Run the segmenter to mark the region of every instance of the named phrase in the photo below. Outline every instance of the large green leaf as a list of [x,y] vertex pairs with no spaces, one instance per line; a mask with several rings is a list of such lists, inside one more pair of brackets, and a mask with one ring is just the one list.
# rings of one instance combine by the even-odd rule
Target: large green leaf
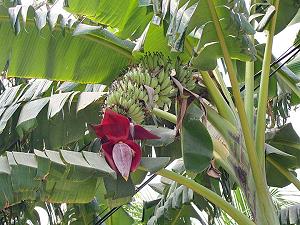
[[188,108],[182,124],[181,138],[182,154],[184,162],[185,168],[189,171],[196,173],[200,173],[208,167],[212,158],[213,146],[211,138],[205,126],[201,123],[200,119],[201,112],[200,108],[193,103]]
[[118,29],[117,35],[123,38],[127,38],[134,34],[137,38],[141,34],[148,23],[152,17],[152,13],[148,12],[147,8],[143,7],[139,7],[139,0],[125,0],[121,2],[117,0],[109,1],[86,0],[88,1],[72,0],[68,0],[67,10],[70,12],[86,16],[88,18],[105,25]]
[[[170,49],[172,52],[185,51],[184,58],[188,59],[186,53],[193,56],[193,48],[197,46],[195,57],[193,62],[198,67],[202,69],[213,69],[216,65],[216,59],[222,56],[215,30],[211,20],[211,16],[206,1],[188,1],[184,0],[180,1],[140,1],[140,5],[137,0],[131,1],[122,1],[122,4],[109,1],[100,1],[90,0],[85,2],[74,0],[69,0],[68,11],[86,15],[90,19],[118,29],[118,34],[122,37],[129,37],[132,33],[134,38],[141,36],[138,41],[136,50],[143,51],[160,51],[167,55],[179,55],[170,53]],[[254,33],[253,29],[246,19],[247,15],[247,10],[242,1],[232,5],[224,0],[217,0],[215,2],[227,43],[231,54],[233,58],[238,58],[242,60],[248,60],[254,58],[255,51],[245,34]],[[152,15],[153,15],[152,23],[151,20]],[[110,7],[105,7],[109,4]]]
[[[266,144],[266,155],[277,162],[279,164],[284,168],[288,168],[295,176],[297,174],[296,173],[293,169],[297,167],[297,161],[296,157],[295,157],[277,149],[270,145]],[[290,181],[284,176],[280,173],[278,171],[267,159],[266,162],[266,174],[267,182],[269,186],[278,187],[282,187],[286,186],[290,184]]]
[[[1,52],[0,55],[0,68],[4,68],[4,65],[9,62],[8,76],[28,78],[45,78],[53,80],[65,80],[76,81],[86,83],[110,83],[113,79],[119,75],[120,71],[132,61],[131,51],[135,45],[129,41],[124,41],[116,37],[111,33],[98,26],[93,33],[86,34],[89,29],[89,25],[79,24],[75,30],[78,33],[84,33],[76,37],[72,35],[72,30],[67,29],[63,32],[55,28],[52,32],[47,26],[39,31],[34,22],[32,16],[28,16],[26,26],[26,31],[22,29],[16,37],[11,27],[11,23],[7,8],[0,6],[0,14],[3,19],[1,20],[0,35],[1,39],[6,41],[0,43]],[[19,20],[18,16],[21,12],[20,10],[15,20]],[[36,21],[38,16],[35,16]]]

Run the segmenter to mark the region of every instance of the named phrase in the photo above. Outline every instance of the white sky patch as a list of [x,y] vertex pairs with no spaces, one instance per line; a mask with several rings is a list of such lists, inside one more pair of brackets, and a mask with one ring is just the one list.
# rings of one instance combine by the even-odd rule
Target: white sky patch
[[34,209],[37,211],[41,219],[41,224],[39,225],[46,225],[50,224],[49,217],[48,219],[48,214],[46,210],[40,207],[35,207]]

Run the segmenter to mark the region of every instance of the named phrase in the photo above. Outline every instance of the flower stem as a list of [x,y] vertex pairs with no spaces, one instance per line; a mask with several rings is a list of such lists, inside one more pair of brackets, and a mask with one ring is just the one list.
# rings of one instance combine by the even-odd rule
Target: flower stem
[[160,169],[156,174],[172,180],[180,184],[184,185],[192,190],[196,193],[204,197],[208,200],[215,204],[215,205],[223,210],[237,222],[238,224],[243,225],[255,225],[255,223],[249,219],[246,215],[239,211],[230,204],[223,199],[218,195],[212,191],[205,187],[199,184],[193,180],[176,173],[165,169]]
[[176,124],[177,118],[176,116],[170,113],[157,108],[153,108],[152,113],[157,116],[168,121],[173,123]]
[[266,113],[268,97],[268,87],[269,81],[270,67],[272,56],[272,48],[276,22],[278,8],[279,6],[279,0],[276,0],[273,2],[276,9],[276,11],[271,21],[268,32],[262,68],[262,72],[261,76],[259,96],[258,102],[258,106],[256,126],[255,134],[256,148],[260,166],[264,169],[265,159],[265,139],[266,117]]

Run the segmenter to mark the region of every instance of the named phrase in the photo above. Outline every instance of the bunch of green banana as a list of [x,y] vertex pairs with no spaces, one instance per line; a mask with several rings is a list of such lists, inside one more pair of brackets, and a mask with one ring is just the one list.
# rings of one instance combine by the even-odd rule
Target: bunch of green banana
[[193,78],[193,69],[187,65],[183,65],[182,61],[178,58],[177,59],[175,63],[175,70],[176,74],[175,77],[183,86],[189,90],[193,90],[195,86],[195,82]]
[[155,53],[146,53],[144,57],[141,60],[140,64],[143,68],[147,68],[150,71],[152,71],[158,68],[163,67],[167,67],[171,68],[171,63],[170,59],[167,58],[162,55],[162,53],[157,52]]
[[[192,71],[189,67],[185,67],[181,62],[177,62],[173,68],[171,61],[158,52],[153,54],[146,54],[139,65],[128,69],[127,73],[113,83],[106,101],[108,107],[119,113],[127,116],[137,123],[142,123],[149,111],[154,107],[163,108],[166,112],[170,107],[172,102],[171,98],[176,96],[177,90],[171,78],[171,74],[177,71],[175,76],[187,89],[191,89],[195,86],[192,76]],[[153,93],[148,90],[153,88]]]
[[[145,117],[145,113],[152,109],[148,107],[157,107],[165,109],[163,110],[168,110],[171,104],[171,97],[175,94],[176,90],[173,85],[171,81],[169,73],[162,68],[155,74],[149,74],[147,70],[145,70],[140,67],[135,68],[131,68],[122,78],[118,80],[113,83],[109,94],[107,98],[107,105],[117,112],[125,115],[131,118],[134,122],[139,123],[143,121]],[[146,86],[152,88],[154,92],[153,96],[150,97],[148,92]]]
[[127,116],[131,118],[134,122],[138,123],[142,123],[145,117],[144,106],[139,100],[140,97],[144,99],[146,99],[147,93],[143,93],[143,90],[139,89],[137,85],[135,85],[130,82],[127,83],[121,80],[120,82],[115,82],[113,85],[112,89],[111,89],[106,101],[107,105],[113,110],[119,113]]

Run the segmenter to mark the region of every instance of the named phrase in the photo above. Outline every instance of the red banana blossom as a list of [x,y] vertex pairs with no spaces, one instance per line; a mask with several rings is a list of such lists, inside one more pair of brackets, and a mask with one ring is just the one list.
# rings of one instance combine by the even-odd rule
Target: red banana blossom
[[108,108],[104,111],[104,117],[99,125],[94,125],[93,128],[97,136],[101,139],[102,143],[102,150],[107,161],[113,170],[120,173],[125,180],[128,180],[129,174],[137,169],[140,163],[141,159],[142,152],[140,147],[134,140],[154,139],[158,139],[161,137],[156,136],[139,125],[135,125],[130,122],[128,118],[115,112]]

